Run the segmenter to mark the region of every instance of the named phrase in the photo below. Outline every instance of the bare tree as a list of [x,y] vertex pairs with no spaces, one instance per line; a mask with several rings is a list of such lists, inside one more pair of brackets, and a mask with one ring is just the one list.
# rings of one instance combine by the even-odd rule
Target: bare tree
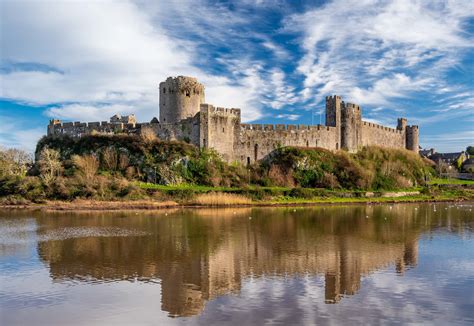
[[110,171],[114,171],[117,169],[118,161],[118,157],[117,152],[114,148],[110,147],[104,150],[103,155],[103,164],[106,169]]
[[73,155],[72,159],[79,172],[84,178],[87,183],[93,183],[99,167],[99,162],[94,155],[84,155],[86,156]]
[[9,149],[0,148],[0,177],[5,176],[11,175],[18,176],[25,176],[28,169],[33,163],[32,155],[31,154],[21,150],[13,148]]
[[62,167],[60,160],[60,156],[59,151],[46,147],[41,150],[38,163],[40,172],[40,176],[45,184],[49,185],[60,175]]

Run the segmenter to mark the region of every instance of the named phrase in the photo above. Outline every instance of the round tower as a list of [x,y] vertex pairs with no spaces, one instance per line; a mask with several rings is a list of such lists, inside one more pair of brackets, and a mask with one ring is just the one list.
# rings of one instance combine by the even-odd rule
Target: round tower
[[168,77],[165,81],[160,83],[160,113],[159,115],[161,123],[174,123],[196,115],[200,109],[200,104],[205,103],[204,86],[198,82],[196,78],[183,76],[176,77]]
[[407,126],[406,129],[406,149],[413,151],[417,153],[418,153],[419,149],[419,129],[417,125],[413,125],[411,126]]
[[360,144],[362,144],[361,137],[362,137],[361,128],[362,123],[361,116],[361,110],[359,105],[351,103],[346,103],[342,102],[341,129],[341,136],[342,148],[350,152],[357,152]]

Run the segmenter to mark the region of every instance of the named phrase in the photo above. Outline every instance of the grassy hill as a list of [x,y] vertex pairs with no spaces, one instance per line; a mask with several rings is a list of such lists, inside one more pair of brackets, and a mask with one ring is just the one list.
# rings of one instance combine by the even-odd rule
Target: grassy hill
[[28,175],[4,175],[0,177],[0,196],[16,196],[30,200],[54,199],[67,200],[82,198],[105,200],[130,199],[156,199],[187,200],[194,196],[211,192],[230,193],[249,197],[256,201],[266,198],[363,197],[366,191],[382,192],[423,186],[435,173],[429,161],[412,152],[400,149],[389,149],[367,146],[354,155],[343,151],[333,152],[320,148],[298,148],[292,147],[278,148],[259,163],[251,166],[224,162],[214,150],[203,150],[186,143],[161,141],[153,137],[143,137],[124,135],[89,135],[76,139],[65,137],[43,137],[37,145],[35,165]]

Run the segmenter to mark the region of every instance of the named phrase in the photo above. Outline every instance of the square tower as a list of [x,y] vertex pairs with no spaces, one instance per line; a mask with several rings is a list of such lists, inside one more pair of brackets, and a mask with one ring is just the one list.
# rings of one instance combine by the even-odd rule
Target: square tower
[[341,149],[341,105],[342,101],[340,96],[336,95],[332,96],[326,96],[326,126],[336,127],[336,140],[335,138],[336,145],[336,149]]

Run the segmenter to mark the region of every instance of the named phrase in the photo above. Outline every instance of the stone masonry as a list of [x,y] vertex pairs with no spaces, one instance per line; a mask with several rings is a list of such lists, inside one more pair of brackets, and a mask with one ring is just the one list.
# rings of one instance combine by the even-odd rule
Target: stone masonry
[[54,119],[50,121],[47,131],[48,135],[79,137],[93,133],[112,134],[116,133],[139,134],[146,128],[153,130],[160,139],[185,141],[201,148],[213,148],[228,162],[236,161],[246,164],[251,164],[263,158],[278,147],[290,146],[305,147],[319,147],[331,150],[342,149],[351,152],[355,152],[364,146],[373,145],[394,148],[404,148],[418,153],[419,139],[419,126],[408,126],[406,118],[399,118],[396,129],[368,122],[362,120],[362,111],[359,105],[345,102],[337,95],[326,97],[326,125],[241,124],[241,109],[216,107],[205,103],[205,87],[194,78],[179,76],[174,78],[170,77],[159,85],[160,99],[160,120],[154,117],[150,123],[137,123],[134,115],[126,116],[114,115],[109,121],[83,123],[79,122],[63,122]]

